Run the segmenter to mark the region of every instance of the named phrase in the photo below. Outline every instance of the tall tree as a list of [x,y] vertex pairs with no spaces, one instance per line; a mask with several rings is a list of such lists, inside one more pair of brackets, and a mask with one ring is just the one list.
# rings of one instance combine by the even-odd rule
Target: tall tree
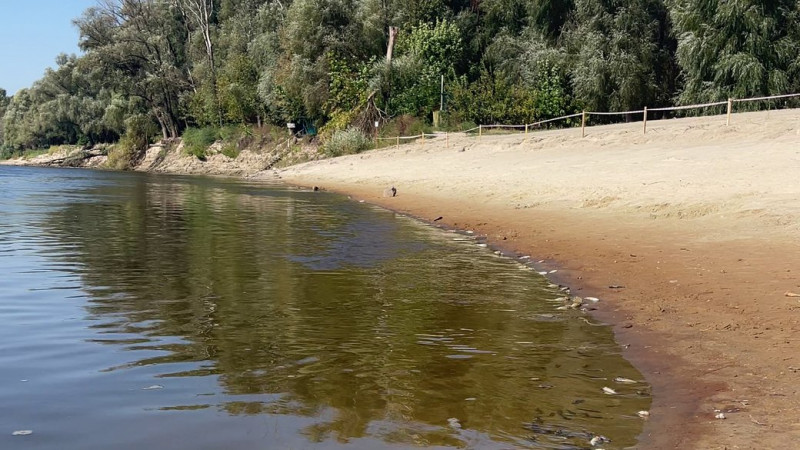
[[743,97],[786,93],[800,89],[800,2],[793,0],[739,0],[731,1],[709,0],[674,0],[669,3],[678,41],[677,56],[685,82],[679,100],[683,104],[698,102],[720,100],[730,97]]
[[603,111],[639,109],[644,106],[662,103],[668,98],[672,75],[670,44],[667,33],[667,12],[660,0],[577,0],[573,18],[564,31],[566,50],[570,56],[571,76],[575,99],[587,108]]
[[86,57],[103,70],[107,81],[118,91],[141,99],[148,107],[151,115],[159,122],[164,139],[178,137],[181,129],[180,98],[189,87],[185,47],[187,32],[186,26],[181,17],[168,3],[144,0],[104,0],[100,6],[88,9],[81,18],[75,21],[80,31],[80,48],[88,53]]
[[[201,77],[206,85],[200,87],[200,97],[201,112],[200,116],[205,119],[213,117],[221,127],[223,120],[223,114],[218,86],[218,79],[217,60],[213,35],[216,27],[216,13],[214,0],[171,0],[180,12],[184,22],[189,30],[188,38],[191,47],[191,40],[194,35],[199,35],[204,52],[205,64],[205,70],[201,71]],[[202,93],[207,93],[210,97],[210,102],[202,102]]]
[[3,124],[3,120],[7,107],[10,102],[11,98],[7,96],[7,92],[4,88],[0,88],[0,147],[2,147],[4,142]]

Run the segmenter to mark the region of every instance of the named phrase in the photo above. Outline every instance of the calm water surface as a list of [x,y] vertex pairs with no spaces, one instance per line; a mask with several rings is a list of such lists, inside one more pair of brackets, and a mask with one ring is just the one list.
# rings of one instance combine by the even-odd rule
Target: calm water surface
[[[643,379],[621,356],[609,329],[574,311],[556,311],[558,294],[542,278],[511,259],[498,257],[469,237],[421,225],[409,219],[336,196],[241,181],[73,170],[0,167],[0,449],[152,449],[457,448],[589,448],[589,439],[598,433],[611,439],[604,449],[634,445],[643,425],[635,413],[650,406],[648,385],[616,383],[613,378]],[[33,430],[29,436],[11,436],[16,430]],[[603,386],[614,388],[619,395],[604,395]]]

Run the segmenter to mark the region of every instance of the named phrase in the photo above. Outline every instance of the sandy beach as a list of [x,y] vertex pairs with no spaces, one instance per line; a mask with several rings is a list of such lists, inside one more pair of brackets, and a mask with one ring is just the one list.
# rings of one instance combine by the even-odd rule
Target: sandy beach
[[[728,127],[723,116],[648,122],[647,134],[642,134],[642,123],[589,127],[585,139],[577,129],[476,137],[453,135],[341,158],[317,161],[284,169],[280,175],[286,182],[338,192],[427,220],[443,217],[437,223],[486,235],[496,247],[542,261],[541,269],[557,269],[552,280],[570,286],[575,295],[600,297],[594,317],[612,325],[626,357],[642,371],[653,388],[654,402],[639,448],[695,448],[699,449],[794,448],[800,440],[798,384],[800,380],[800,250],[800,110],[734,114]],[[385,188],[396,186],[397,197],[383,197]]]

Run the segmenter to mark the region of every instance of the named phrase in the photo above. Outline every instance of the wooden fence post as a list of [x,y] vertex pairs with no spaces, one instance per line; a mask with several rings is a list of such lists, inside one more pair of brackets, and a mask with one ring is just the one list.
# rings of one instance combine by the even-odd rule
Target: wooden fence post
[[449,146],[449,133],[447,132],[445,132],[446,144],[446,148],[450,147]]
[[425,143],[425,136],[424,131],[421,135],[422,141],[422,147],[424,147]]
[[728,98],[727,107],[727,111],[726,126],[729,126],[730,124],[731,115],[732,109],[732,99],[730,98]]
[[527,135],[529,131],[529,126],[527,123],[525,126],[525,135]]
[[399,147],[400,139],[399,134],[396,139],[396,147],[399,151]]
[[479,128],[479,138],[482,137],[482,125],[479,125],[478,130]]
[[582,112],[582,126],[581,124],[582,130],[582,138],[586,137],[585,136],[586,115],[586,111],[584,109]]
[[647,123],[648,113],[647,108],[645,105],[643,112],[643,134],[646,134],[647,128]]

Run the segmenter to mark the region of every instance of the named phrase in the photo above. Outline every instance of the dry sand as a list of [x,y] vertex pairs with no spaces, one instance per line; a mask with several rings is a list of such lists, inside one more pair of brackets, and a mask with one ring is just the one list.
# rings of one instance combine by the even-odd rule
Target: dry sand
[[[623,353],[644,373],[653,387],[654,403],[641,440],[641,448],[696,448],[700,449],[795,448],[800,446],[799,384],[800,380],[800,298],[788,295],[800,290],[800,110],[734,114],[728,128],[722,116],[649,122],[646,136],[640,123],[587,128],[587,136],[581,140],[579,129],[537,132],[525,135],[451,136],[446,148],[445,138],[291,167],[280,173],[287,182],[337,191],[428,220],[443,216],[441,223],[487,235],[496,246],[545,260],[541,267],[559,269],[554,280],[571,286],[576,295],[601,297],[595,316],[613,325],[619,342],[628,346]],[[388,186],[396,186],[398,197],[382,197]],[[726,419],[715,419],[715,409],[724,411]]]

